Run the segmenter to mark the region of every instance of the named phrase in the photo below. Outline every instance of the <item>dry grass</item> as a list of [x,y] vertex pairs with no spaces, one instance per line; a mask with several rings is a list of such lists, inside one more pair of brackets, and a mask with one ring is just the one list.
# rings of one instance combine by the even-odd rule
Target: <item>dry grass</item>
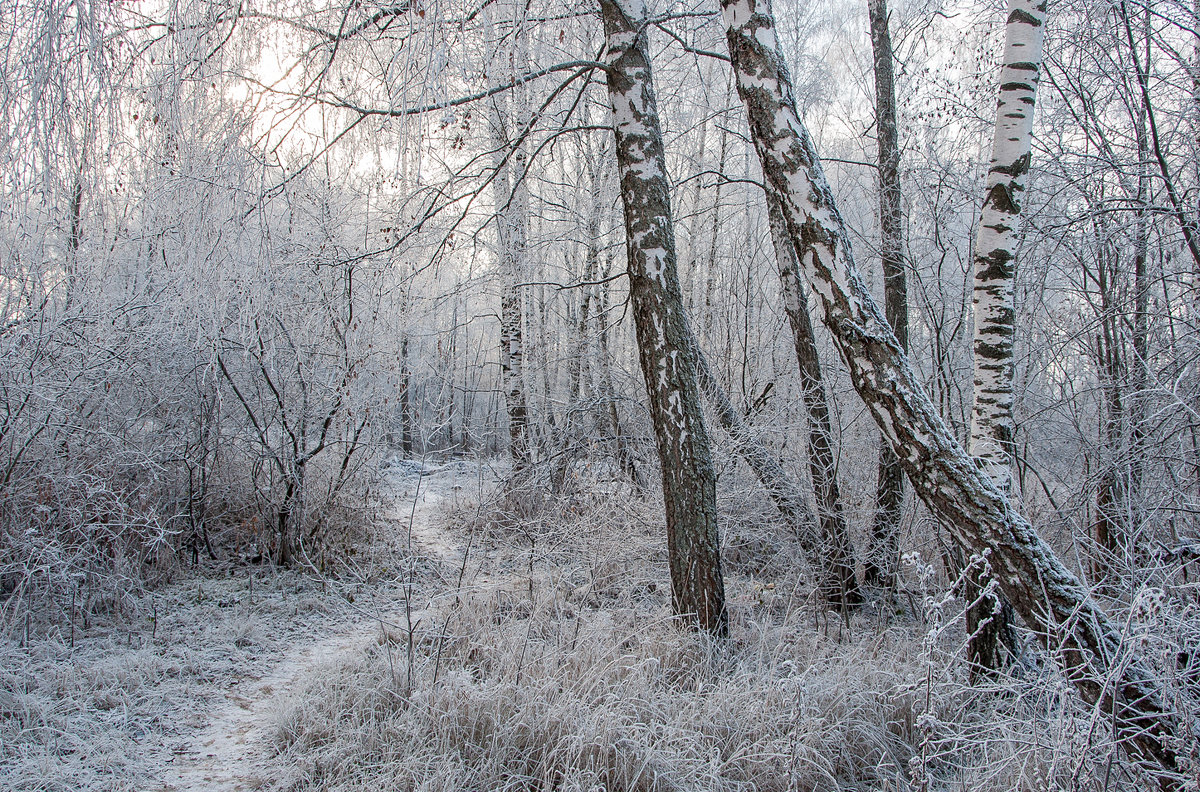
[[732,638],[720,644],[680,630],[670,619],[655,508],[610,489],[603,496],[543,504],[536,517],[519,522],[486,510],[480,519],[467,509],[456,518],[473,545],[459,584],[447,573],[448,588],[424,592],[432,604],[415,628],[391,631],[363,656],[315,674],[279,722],[274,744],[281,788],[291,790],[738,790],[1111,790],[1144,788],[1145,780],[1132,773],[1093,716],[1051,667],[1027,665],[985,690],[967,687],[961,661],[961,603],[942,596],[929,566],[911,563],[903,600],[919,603],[918,612],[865,609],[849,625],[810,606],[802,566],[785,575],[770,556],[795,557],[795,550],[750,520],[733,539],[749,549],[730,580]]
[[189,746],[191,732],[205,724],[208,709],[223,698],[220,690],[263,673],[287,648],[346,619],[350,612],[344,597],[301,575],[259,570],[253,584],[246,569],[233,578],[189,577],[135,601],[132,607],[105,617],[93,615],[86,627],[77,615],[73,631],[66,616],[50,624],[33,622],[34,631],[26,637],[23,624],[0,636],[0,788],[7,790],[143,790],[157,788],[156,778]]
[[[1147,787],[1111,742],[1103,717],[1081,703],[1050,662],[1037,656],[985,689],[965,684],[961,602],[949,596],[934,558],[911,554],[898,600],[878,599],[845,621],[814,606],[801,552],[763,515],[728,495],[723,499],[731,637],[720,644],[682,630],[670,619],[659,505],[625,487],[582,470],[566,496],[478,504],[467,491],[470,475],[431,480],[445,509],[440,524],[422,526],[415,556],[406,555],[407,535],[377,544],[374,563],[359,561],[339,585],[260,570],[251,594],[248,578],[192,578],[174,583],[103,623],[77,624],[74,647],[64,619],[27,640],[16,624],[0,642],[0,788],[19,790],[152,789],[237,682],[263,676],[276,662],[368,613],[396,612],[402,594],[413,605],[412,619],[394,617],[367,650],[311,670],[281,709],[262,756],[249,765],[265,788],[284,790],[936,790],[1113,792]],[[1185,723],[1196,717],[1195,680],[1171,666],[1178,649],[1196,642],[1196,585],[1175,581],[1171,587],[1146,588],[1122,614],[1140,654],[1158,664]],[[398,481],[395,519],[402,519],[417,479]]]

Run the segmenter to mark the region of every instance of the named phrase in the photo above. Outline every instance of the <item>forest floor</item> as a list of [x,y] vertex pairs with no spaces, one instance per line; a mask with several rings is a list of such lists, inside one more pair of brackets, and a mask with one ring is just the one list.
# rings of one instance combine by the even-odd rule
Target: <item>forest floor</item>
[[721,502],[731,638],[719,643],[678,628],[671,618],[659,503],[601,471],[571,471],[559,496],[500,494],[502,471],[473,460],[437,465],[398,463],[384,472],[374,539],[336,579],[245,565],[183,576],[106,619],[0,641],[0,788],[16,790],[275,790],[643,789],[648,790],[1139,789],[1088,708],[1081,705],[1050,666],[1033,664],[984,687],[967,686],[962,665],[961,607],[925,560],[910,561],[898,599],[880,597],[845,619],[816,605],[798,548],[733,480]]
[[411,463],[385,474],[380,556],[362,565],[368,572],[357,580],[324,580],[310,574],[244,565],[216,573],[188,571],[115,613],[52,628],[43,636],[11,636],[0,641],[0,788],[16,790],[239,790],[271,787],[271,770],[264,766],[265,747],[291,692],[307,679],[359,654],[388,631],[423,617],[410,609],[414,580],[403,573],[423,574],[422,569],[388,570],[386,561],[412,557],[422,566],[445,563],[458,552],[458,539],[443,529],[442,514],[462,501],[477,505],[495,481],[492,472],[475,464],[453,463],[439,467]]

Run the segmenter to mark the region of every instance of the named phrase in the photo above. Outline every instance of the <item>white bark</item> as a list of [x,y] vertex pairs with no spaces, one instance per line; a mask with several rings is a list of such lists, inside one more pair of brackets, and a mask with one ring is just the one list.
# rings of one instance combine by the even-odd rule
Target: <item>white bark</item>
[[[516,88],[511,107],[508,95],[499,93],[493,100],[492,119],[496,175],[493,180],[493,193],[496,209],[499,284],[501,293],[500,320],[500,375],[509,423],[510,447],[514,478],[523,474],[531,464],[532,458],[529,436],[527,399],[524,378],[524,350],[522,296],[517,285],[524,279],[528,246],[529,194],[526,182],[527,154],[521,137],[528,122],[528,96],[524,88]],[[504,79],[511,82],[519,71],[525,71],[524,36],[517,32],[512,37]],[[514,24],[521,25],[518,13],[514,13]]]
[[803,271],[858,391],[881,429],[881,435],[898,454],[917,493],[960,543],[974,553],[987,554],[999,585],[1028,623],[1034,627],[1084,698],[1110,713],[1112,729],[1141,764],[1158,773],[1164,789],[1179,786],[1173,736],[1178,725],[1164,705],[1158,680],[1131,652],[1122,635],[1079,582],[959,444],[924,391],[888,323],[870,295],[853,262],[849,239],[810,137],[797,112],[790,79],[779,51],[770,6],[757,0],[721,0],[733,69],[767,185],[780,199],[789,232],[802,256]]
[[669,183],[651,71],[643,0],[601,0],[609,63],[607,79],[614,128],[625,225],[629,283],[639,354],[661,466],[674,608],[679,615],[694,619],[698,627],[723,635],[727,627],[716,510],[715,476],[708,437],[700,409],[694,346],[686,320],[676,266]]
[[993,147],[976,243],[974,297],[974,396],[971,433],[971,451],[983,471],[1001,492],[1011,491],[1011,447],[1013,439],[1013,350],[1015,314],[1014,293],[1017,234],[1023,194],[1031,156],[1033,114],[1040,70],[1046,14],[1046,0],[1009,0]]
[[[984,475],[1004,494],[1012,492],[1013,407],[1016,251],[1022,199],[1031,158],[1032,129],[1046,15],[1046,0],[1009,0],[993,144],[978,230],[974,264],[974,387],[970,449]],[[972,680],[1001,667],[1018,645],[1009,605],[1002,595],[989,593],[991,576],[979,561],[965,559],[964,595],[968,602],[966,621],[968,636],[967,654]]]

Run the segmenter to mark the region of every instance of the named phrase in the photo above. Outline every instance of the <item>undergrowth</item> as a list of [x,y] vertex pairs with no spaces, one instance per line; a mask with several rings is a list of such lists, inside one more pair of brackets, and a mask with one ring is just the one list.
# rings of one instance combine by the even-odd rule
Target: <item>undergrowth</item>
[[802,563],[772,564],[771,557],[798,558],[790,540],[751,520],[736,526],[730,538],[744,548],[728,579],[732,636],[721,643],[682,630],[671,618],[655,505],[622,492],[609,481],[589,495],[543,501],[514,520],[511,499],[448,517],[467,543],[465,556],[447,560],[446,587],[424,592],[429,605],[418,620],[389,631],[365,655],[316,673],[281,717],[272,744],[283,790],[899,790],[1134,790],[1146,784],[1112,743],[1096,711],[1083,705],[1057,670],[1036,651],[985,686],[968,686],[963,663],[962,606],[925,558],[909,555],[901,597],[861,609],[847,620],[814,607]]

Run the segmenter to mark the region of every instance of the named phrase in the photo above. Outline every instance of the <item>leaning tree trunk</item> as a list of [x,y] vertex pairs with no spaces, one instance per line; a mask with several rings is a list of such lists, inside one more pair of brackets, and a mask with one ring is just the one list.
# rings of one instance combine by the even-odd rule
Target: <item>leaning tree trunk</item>
[[769,190],[767,197],[770,230],[784,297],[784,307],[790,323],[798,365],[802,397],[806,407],[808,422],[808,452],[809,470],[817,505],[820,528],[820,544],[816,552],[824,572],[820,587],[827,600],[840,605],[844,610],[849,604],[863,601],[855,573],[854,553],[838,487],[838,471],[833,445],[832,423],[806,295],[799,277],[797,251],[791,242],[778,200]]
[[[902,195],[899,171],[900,155],[895,91],[894,62],[886,0],[867,0],[875,83],[880,216],[880,244],[886,318],[903,350],[908,351],[908,318],[906,276],[903,258],[902,223]],[[880,442],[875,513],[872,526],[872,545],[866,559],[866,580],[870,585],[894,587],[898,556],[899,527],[904,496],[903,472],[898,458],[886,442]]]
[[1132,654],[1122,635],[1079,582],[983,472],[942,421],[854,265],[848,236],[809,135],[797,113],[791,82],[778,48],[771,8],[758,0],[721,0],[732,65],[766,183],[781,201],[790,235],[803,255],[803,269],[857,390],[880,427],[882,436],[896,451],[916,492],[963,546],[988,558],[1001,588],[1025,620],[1036,629],[1083,697],[1107,712],[1112,730],[1142,765],[1159,772],[1163,788],[1177,787],[1174,716],[1166,709],[1158,681],[1146,666]]
[[693,347],[684,311],[677,272],[667,173],[649,57],[644,0],[600,0],[609,60],[607,83],[612,110],[626,234],[629,285],[640,358],[661,465],[674,610],[677,614],[694,619],[699,627],[720,635],[728,631],[716,515],[715,476],[707,433],[702,419]]
[[820,519],[820,532],[815,530],[801,491],[776,457],[750,430],[716,378],[707,359],[693,336],[698,381],[722,427],[732,439],[734,448],[752,470],[771,500],[791,526],[814,564],[819,564],[823,570],[817,588],[827,602],[845,608],[851,603],[861,601],[857,591],[852,558],[849,553],[849,534],[843,534],[845,544],[838,543],[828,534],[829,520]]
[[[1022,199],[1031,157],[1033,114],[1040,71],[1046,12],[1046,0],[1010,0],[991,159],[976,241],[974,291],[974,391],[970,449],[984,475],[1004,494],[1011,494],[1014,425],[1013,410],[1016,251]],[[972,681],[1000,669],[1018,648],[1010,604],[992,586],[987,564],[969,560],[963,573],[964,594],[966,601],[967,653]]]

